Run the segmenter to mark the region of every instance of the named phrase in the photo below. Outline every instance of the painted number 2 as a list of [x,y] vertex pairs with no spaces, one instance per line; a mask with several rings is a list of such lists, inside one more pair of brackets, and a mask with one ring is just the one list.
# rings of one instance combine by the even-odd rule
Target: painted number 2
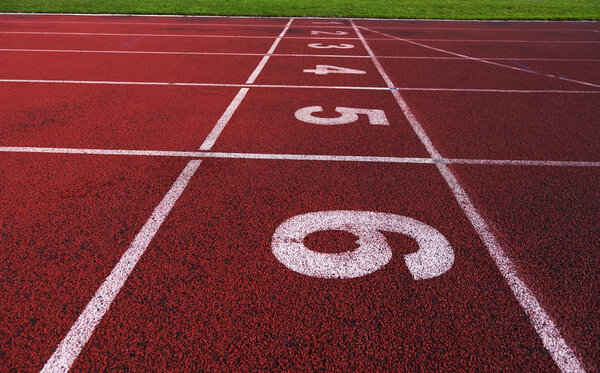
[[[437,277],[448,271],[454,263],[454,252],[448,241],[439,231],[424,223],[409,217],[385,213],[341,210],[315,212],[295,216],[283,222],[276,230],[272,238],[271,249],[276,258],[289,269],[305,275],[321,278],[354,278],[370,274],[385,266],[392,259],[392,252],[382,231],[399,233],[413,238],[419,246],[418,251],[404,255],[405,262],[413,278],[419,280]],[[348,232],[358,237],[358,247],[355,251],[340,253],[321,253],[310,250],[303,243],[305,237],[315,231],[339,230]]]
[[383,110],[340,107],[336,107],[334,110],[342,115],[334,118],[329,118],[317,117],[312,114],[322,112],[323,108],[320,106],[311,106],[309,107],[301,108],[295,112],[295,117],[299,120],[310,124],[327,125],[338,125],[347,124],[355,122],[359,119],[358,115],[367,115],[370,125],[390,125]]
[[338,45],[327,45],[320,43],[312,43],[307,45],[311,48],[320,49],[349,49],[354,48],[354,45],[350,44],[343,43]]

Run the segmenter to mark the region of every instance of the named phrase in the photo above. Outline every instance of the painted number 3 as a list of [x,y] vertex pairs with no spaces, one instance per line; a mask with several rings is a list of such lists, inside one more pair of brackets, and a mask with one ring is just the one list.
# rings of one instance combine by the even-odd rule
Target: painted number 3
[[[342,210],[314,212],[295,216],[283,222],[276,230],[272,238],[271,251],[281,263],[293,271],[309,276],[321,278],[354,278],[373,273],[387,264],[392,259],[392,252],[382,231],[404,234],[416,240],[419,247],[418,251],[404,256],[405,262],[412,276],[416,280],[433,278],[441,275],[450,269],[454,262],[454,252],[448,241],[439,231],[424,223],[409,217],[384,213]],[[348,232],[358,237],[356,251],[339,253],[321,253],[310,250],[303,243],[306,236],[315,231],[339,230]]]

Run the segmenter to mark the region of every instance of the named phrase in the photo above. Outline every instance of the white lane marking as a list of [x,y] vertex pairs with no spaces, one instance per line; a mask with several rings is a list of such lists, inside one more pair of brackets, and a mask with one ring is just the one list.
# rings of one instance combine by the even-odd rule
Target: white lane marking
[[[193,23],[171,22],[145,22],[91,21],[71,21],[49,20],[32,19],[28,20],[3,20],[0,22],[7,23],[27,23],[68,24],[86,24],[129,25],[146,25],[167,26],[200,27],[204,26],[217,27],[267,27],[280,28],[282,25],[268,24],[220,23]],[[599,30],[579,29],[546,29],[514,28],[497,28],[437,27],[413,27],[405,25],[397,26],[365,26],[376,29],[383,29],[407,31],[416,30],[435,30],[450,31],[460,30],[476,32],[487,31],[495,32],[500,31],[537,32],[600,32]],[[336,28],[350,28],[352,26],[341,24],[321,24],[317,27]],[[294,28],[314,28],[316,25],[298,25]],[[152,15],[138,15],[130,17],[148,16],[153,17]],[[447,21],[449,20],[437,20],[433,22]],[[411,19],[402,21],[415,21]],[[15,13],[9,13],[11,16]],[[73,14],[77,16],[82,14]],[[154,15],[157,17],[163,15]]]
[[[588,86],[596,87],[600,87],[600,85],[595,84],[583,81],[576,80],[565,78],[560,76],[556,76],[548,74],[540,74],[537,72],[521,68],[503,64],[484,59],[453,52],[443,49],[435,47],[430,46],[422,43],[416,42],[412,40],[400,38],[382,33],[377,31],[373,31],[377,33],[391,37],[398,40],[404,41],[408,43],[416,45],[429,49],[448,54],[464,58],[465,59],[476,61],[513,70],[524,72],[531,74],[539,75],[568,81]],[[372,30],[362,27],[362,28],[371,32]],[[363,37],[361,41],[365,39]],[[362,38],[362,34],[360,35]]]
[[40,372],[44,373],[67,372],[70,368],[100,322],[146,249],[200,165],[201,160],[192,160],[186,166],[144,225],[133,241],[128,249],[99,288],[52,355],[45,364]]
[[333,118],[317,117],[312,114],[324,111],[321,106],[312,106],[299,109],[295,112],[296,119],[307,123],[321,125],[338,125],[347,124],[355,122],[359,119],[359,115],[367,115],[370,125],[390,125],[384,111],[379,109],[345,108],[347,107],[336,107],[335,111],[341,115]]
[[[565,44],[595,44],[600,43],[598,40],[530,40],[508,39],[451,39],[429,38],[397,38],[391,35],[387,35],[388,39],[378,38],[366,38],[366,40],[389,41],[397,40],[402,41],[408,40],[413,41],[445,42],[487,43],[485,42],[494,43],[542,43]],[[370,30],[364,27],[360,27],[366,30]],[[371,30],[376,33],[381,33],[377,31]]]
[[155,150],[113,149],[60,148],[42,147],[30,147],[0,146],[0,152],[9,153],[35,153],[58,154],[75,154],[117,156],[179,157],[186,158],[246,159],[265,160],[302,161],[360,162],[381,163],[418,164],[431,164],[435,163],[454,164],[487,165],[526,166],[549,167],[600,167],[600,162],[588,161],[525,160],[472,159],[448,158],[398,157],[378,156],[332,155],[304,154],[280,154],[258,153],[215,152],[203,151],[177,151]]
[[[529,287],[522,281],[514,264],[506,254],[493,234],[487,223],[479,213],[473,203],[448,166],[443,163],[435,163],[438,169],[450,188],[460,206],[485,245],[490,255],[494,260],[500,272],[507,282],[515,297],[528,316],[530,321],[544,345],[561,371],[566,372],[585,372],[573,350],[566,343],[556,325],[539,302]],[[414,115],[398,91],[392,90],[392,94],[422,143],[433,158],[442,158],[433,144],[418,120]],[[372,59],[381,75],[390,88],[393,84],[356,25],[351,21],[356,32]]]
[[366,71],[331,65],[316,65],[314,69],[304,69],[303,72],[306,73],[313,73],[316,75],[327,75],[331,73],[336,74],[366,74]]
[[174,82],[151,82],[119,81],[89,81],[67,80],[51,80],[29,79],[0,79],[0,83],[23,83],[46,84],[79,84],[102,85],[135,85],[158,86],[226,87],[255,88],[275,88],[310,89],[330,89],[353,90],[388,90],[411,91],[456,92],[479,92],[502,93],[555,93],[578,94],[599,94],[600,90],[530,90],[508,89],[447,88],[411,87],[396,87],[392,88],[386,87],[350,86],[313,86],[291,85],[263,84],[247,84],[225,83],[196,83]]
[[208,150],[212,147],[239,106],[250,88],[241,88],[217,123],[202,144],[199,149],[204,151]]
[[[223,115],[219,120],[216,125],[200,147],[200,150],[210,150],[241,103],[250,88],[241,88],[240,90],[228,107]],[[266,64],[269,59],[269,54],[273,53],[275,49],[289,28],[294,18],[291,18],[285,27],[273,43],[267,53],[262,59],[246,81],[246,84],[253,84],[256,79]]]
[[[414,280],[430,279],[441,275],[449,270],[454,262],[454,253],[448,241],[439,231],[420,221],[404,216],[385,213],[361,211],[342,210],[340,211],[322,211],[293,216],[278,226],[273,235],[271,245],[273,253],[278,260],[288,268],[296,272],[313,277],[343,279],[354,278],[371,274],[386,265],[392,258],[392,251],[381,231],[399,233],[413,238],[418,244],[419,248],[416,252],[404,255],[405,262]],[[310,250],[303,243],[306,236],[315,232],[330,230],[346,231],[358,237],[358,246],[354,251],[338,253],[322,253]]]
[[[177,179],[136,237],[128,249],[123,255],[111,273],[105,280],[63,340],[43,367],[42,372],[67,372],[72,366],[117,295],[167,216],[197,170],[201,162],[200,160],[190,160]],[[210,149],[216,138],[213,130],[201,147]],[[222,117],[231,118],[231,104]],[[220,119],[216,126],[224,127],[224,123]],[[290,19],[285,29],[286,31],[293,19]],[[240,92],[247,91],[249,88],[242,88]]]
[[[273,39],[274,36],[264,35],[226,35],[204,34],[180,34],[158,33],[124,33],[92,32],[72,32],[50,31],[0,31],[0,34],[13,35],[60,35],[83,36],[125,36],[164,37],[175,37],[184,38],[188,37],[193,38],[229,38],[252,39]],[[358,40],[358,38],[350,37],[327,37],[317,36],[290,36],[289,39],[305,39],[312,40],[316,39],[333,40]],[[374,40],[387,40],[389,39],[376,39]]]
[[[8,48],[0,48],[0,52],[7,52],[60,53],[87,53],[110,54],[146,54],[169,55],[211,55],[234,56],[264,56],[263,53],[225,52],[197,52],[175,51],[148,51],[126,50],[80,50],[58,49],[30,49]],[[553,58],[531,58],[509,57],[479,57],[486,60],[496,60],[501,61],[505,60],[522,61],[536,61],[579,62],[600,62],[600,59]],[[305,54],[279,53],[273,53],[269,56],[282,57],[306,57],[347,58],[371,59],[371,56],[355,55],[341,55]],[[454,60],[461,60],[465,57],[447,56],[378,56],[378,58],[393,59]]]

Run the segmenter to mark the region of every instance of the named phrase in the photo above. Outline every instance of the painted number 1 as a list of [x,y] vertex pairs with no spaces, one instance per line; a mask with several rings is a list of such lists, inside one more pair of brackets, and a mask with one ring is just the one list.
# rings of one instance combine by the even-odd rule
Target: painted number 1
[[[391,259],[393,254],[382,231],[399,233],[410,237],[416,241],[419,247],[416,252],[404,255],[404,260],[414,280],[430,279],[442,275],[450,269],[454,262],[454,252],[448,241],[439,231],[420,221],[404,216],[385,213],[341,210],[339,211],[323,211],[297,215],[285,221],[276,229],[272,239],[271,248],[274,255],[283,265],[296,272],[317,278],[354,278],[370,274],[385,266]],[[333,230],[346,231],[358,237],[356,250],[342,253],[321,253],[310,250],[303,243],[306,236],[314,232]]]

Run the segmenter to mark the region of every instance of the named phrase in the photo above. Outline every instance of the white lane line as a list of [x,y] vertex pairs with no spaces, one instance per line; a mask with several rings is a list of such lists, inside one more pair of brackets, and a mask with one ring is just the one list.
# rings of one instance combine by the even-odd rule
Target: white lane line
[[[225,35],[203,34],[179,34],[157,33],[118,33],[96,32],[71,32],[49,31],[0,31],[0,34],[13,35],[60,35],[83,36],[128,36],[133,37],[137,36],[152,37],[163,37],[194,38],[228,38],[251,39],[273,39],[274,36],[264,35]],[[328,40],[358,40],[358,38],[346,37],[333,37],[311,36],[294,36],[289,39]],[[376,39],[379,40],[389,40],[387,39]]]
[[[17,52],[48,53],[86,53],[109,54],[135,54],[178,55],[207,55],[230,56],[264,56],[264,53],[224,52],[202,52],[180,51],[151,51],[129,50],[81,50],[59,49],[31,49],[9,48],[0,48],[0,52]],[[479,57],[486,60],[531,61],[582,62],[600,62],[600,59],[553,58],[531,58],[509,57]],[[331,58],[349,58],[370,59],[370,56],[354,55],[335,55],[313,54],[272,53],[270,56],[277,57],[300,57]],[[461,60],[465,57],[447,56],[378,56],[379,59],[407,59],[440,60]]]
[[[67,372],[75,361],[114,300],[165,219],[197,170],[201,162],[200,160],[190,160],[184,169],[143,227],[127,250],[93,297],[42,369],[42,373]],[[222,119],[231,117],[230,105],[215,127],[224,127]],[[209,149],[216,139],[209,136],[202,147]],[[284,30],[288,29],[293,19],[290,19]],[[243,87],[240,92],[248,89]]]
[[[222,118],[218,121],[216,125],[200,147],[200,150],[210,150],[221,133],[248,92],[249,88],[241,88],[227,109]],[[290,19],[289,21],[272,45],[265,56],[261,60],[258,65],[247,80],[245,84],[253,84],[256,79],[266,64],[270,57],[269,54],[273,53],[292,23],[293,19]]]
[[110,274],[104,281],[52,355],[40,371],[44,373],[67,372],[70,368],[91,336],[136,265],[173,207],[200,165],[201,160],[192,160],[186,166],[135,238],[128,249],[123,255]]
[[125,81],[89,81],[67,80],[50,80],[28,79],[0,79],[0,83],[23,83],[46,84],[79,84],[102,85],[131,85],[154,86],[180,86],[203,87],[225,87],[248,88],[289,88],[312,89],[337,89],[360,90],[389,90],[389,87],[334,86],[306,86],[267,84],[249,84],[227,83],[197,83],[175,82],[147,82]]
[[[60,35],[83,36],[128,36],[133,37],[137,36],[152,37],[207,38],[230,38],[253,39],[272,39],[274,36],[264,35],[225,35],[203,34],[179,34],[157,33],[118,33],[96,32],[72,32],[50,31],[0,31],[0,34],[13,35]],[[491,40],[469,39],[429,39],[425,38],[421,39],[400,38],[363,27],[360,27],[366,30],[383,35],[386,38],[368,38],[368,40],[379,41],[391,41],[395,40],[406,41],[423,41],[446,42],[479,42],[502,43],[562,43],[581,44],[600,43],[600,41],[574,41],[532,40]],[[289,36],[288,39],[315,40],[359,40],[358,38],[348,37],[333,37],[311,36]]]
[[[4,23],[32,23],[63,24],[78,24],[137,25],[177,26],[192,27],[200,27],[204,26],[217,27],[271,27],[279,29],[282,25],[268,24],[221,23],[206,23],[160,22],[122,22],[108,21],[104,22],[100,21],[68,21],[54,20],[30,19],[28,20],[0,20]],[[496,32],[499,31],[513,31],[526,32],[530,31],[537,32],[600,32],[596,30],[580,29],[544,29],[510,28],[494,28],[440,27],[413,27],[405,25],[397,26],[365,26],[377,29],[386,29],[406,31],[417,30],[437,30],[450,31],[461,30],[477,32],[486,31]],[[352,28],[348,25],[298,25],[293,28],[315,28],[315,26],[320,28],[324,27],[331,28]],[[138,17],[138,15],[130,17],[133,18]],[[441,21],[431,21],[435,23]]]
[[[416,41],[443,42],[455,42],[478,43],[487,43],[485,42],[494,43],[537,43],[570,44],[598,44],[600,41],[596,40],[557,40],[530,40],[508,39],[454,39],[432,38],[397,38],[391,35],[387,35],[389,39],[375,38],[366,38],[366,40],[378,40],[389,41],[396,40],[403,41],[407,40]],[[362,27],[361,28],[378,33],[380,32]]]
[[523,90],[513,89],[459,88],[429,87],[396,87],[392,88],[386,87],[352,86],[313,86],[291,85],[267,84],[249,84],[227,83],[196,83],[174,82],[147,82],[125,81],[89,81],[67,80],[50,80],[28,79],[0,79],[0,83],[20,83],[43,84],[78,84],[101,85],[119,85],[168,86],[211,87],[261,88],[279,88],[302,89],[323,89],[346,90],[366,90],[385,91],[389,90],[410,91],[456,92],[524,93],[554,93],[577,94],[599,94],[600,90]]
[[474,159],[448,158],[400,157],[378,156],[346,155],[293,154],[248,153],[228,152],[194,151],[141,150],[125,149],[102,149],[31,147],[0,146],[0,153],[32,153],[55,154],[93,155],[114,156],[136,156],[159,157],[190,158],[234,159],[269,160],[298,161],[313,161],[373,163],[395,163],[402,164],[406,163],[425,164],[441,163],[446,164],[491,165],[553,167],[600,167],[600,162],[586,161],[527,160]]
[[[529,70],[512,66],[499,63],[484,59],[453,52],[443,49],[435,47],[430,46],[422,43],[416,42],[412,40],[400,38],[382,33],[377,31],[372,31],[374,32],[388,36],[396,39],[402,41],[429,49],[463,58],[505,68],[513,70],[525,72],[531,74],[549,77],[550,78],[563,80],[588,86],[596,87],[600,87],[600,85],[578,80],[576,80],[548,74],[542,74]],[[360,27],[371,32],[372,30],[366,28]]]
[[[515,297],[525,312],[545,347],[548,351],[559,368],[563,372],[584,372],[583,368],[572,349],[566,343],[557,327],[528,286],[522,281],[514,264],[506,254],[493,234],[487,223],[479,213],[473,203],[448,166],[443,163],[435,163],[438,169],[450,188],[460,206],[487,248],[490,255],[494,260],[500,272],[507,282]],[[432,158],[442,158],[422,126],[398,91],[392,90],[392,94],[415,132],[429,153]],[[350,21],[381,75],[390,88],[393,84],[356,25]]]

